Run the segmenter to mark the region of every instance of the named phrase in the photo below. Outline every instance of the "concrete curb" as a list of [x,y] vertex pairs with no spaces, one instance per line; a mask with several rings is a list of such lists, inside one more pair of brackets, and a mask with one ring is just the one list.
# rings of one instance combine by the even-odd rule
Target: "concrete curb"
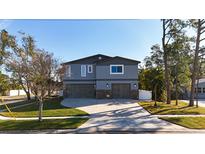
[[[38,117],[23,118],[18,118],[8,117],[0,116],[0,120],[38,120]],[[44,117],[41,119],[62,119],[77,118],[89,118],[89,116],[65,116],[63,117]]]
[[205,117],[205,115],[151,115],[158,118],[163,117]]
[[177,131],[169,130],[162,130],[158,131],[148,130],[144,130],[126,131],[110,130],[94,131],[89,131],[81,133],[79,129],[44,129],[40,130],[16,130],[0,131],[0,134],[205,134],[205,130],[190,129],[185,131],[183,130],[175,130]]

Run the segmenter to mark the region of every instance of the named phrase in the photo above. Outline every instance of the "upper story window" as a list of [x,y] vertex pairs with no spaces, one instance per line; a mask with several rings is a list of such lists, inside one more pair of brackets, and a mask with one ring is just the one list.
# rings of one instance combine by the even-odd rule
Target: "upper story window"
[[66,70],[66,77],[71,77],[71,66],[69,65],[67,65]]
[[124,65],[110,65],[110,74],[124,74]]
[[86,65],[81,65],[81,77],[86,77]]
[[203,88],[203,93],[205,93],[205,88]]
[[201,93],[201,89],[202,88],[198,87],[198,93]]
[[93,73],[93,65],[88,65],[88,73]]

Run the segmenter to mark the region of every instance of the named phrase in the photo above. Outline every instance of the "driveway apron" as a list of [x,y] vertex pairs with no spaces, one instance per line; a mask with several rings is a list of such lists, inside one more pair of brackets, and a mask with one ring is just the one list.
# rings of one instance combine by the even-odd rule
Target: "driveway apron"
[[156,116],[152,116],[137,103],[137,100],[125,99],[64,99],[61,104],[68,107],[74,107],[87,112],[90,114],[90,119],[86,123],[82,125],[77,129],[77,133],[86,133],[109,132],[127,132],[131,133],[152,131],[150,132],[167,131],[184,131],[188,129],[168,122],[157,118]]

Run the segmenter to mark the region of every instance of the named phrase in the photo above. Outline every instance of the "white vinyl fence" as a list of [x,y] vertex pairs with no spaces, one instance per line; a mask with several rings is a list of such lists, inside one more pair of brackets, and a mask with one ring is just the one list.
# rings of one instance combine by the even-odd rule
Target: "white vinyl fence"
[[151,100],[152,98],[152,91],[143,90],[139,90],[139,99],[142,100]]
[[10,90],[9,92],[9,96],[15,96],[26,95],[25,91],[23,90]]

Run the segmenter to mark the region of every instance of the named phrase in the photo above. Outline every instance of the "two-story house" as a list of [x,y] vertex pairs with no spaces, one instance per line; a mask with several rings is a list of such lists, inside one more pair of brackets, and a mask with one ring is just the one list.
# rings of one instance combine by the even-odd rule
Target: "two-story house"
[[84,58],[64,63],[66,67],[65,77],[63,82],[64,88],[64,97],[75,98],[129,98],[138,99],[138,64],[141,62],[134,60],[125,58],[117,56],[116,57],[112,57],[100,54],[96,54],[98,55],[91,56]]

